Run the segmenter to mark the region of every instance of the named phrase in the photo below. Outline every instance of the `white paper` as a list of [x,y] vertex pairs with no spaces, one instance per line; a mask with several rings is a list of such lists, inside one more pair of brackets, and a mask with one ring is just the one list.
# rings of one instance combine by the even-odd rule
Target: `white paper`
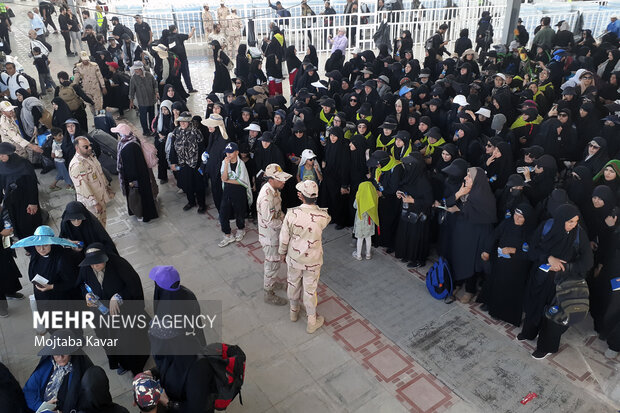
[[49,282],[49,280],[43,277],[38,274],[36,274],[32,281],[34,284],[35,282],[44,286],[48,284]]

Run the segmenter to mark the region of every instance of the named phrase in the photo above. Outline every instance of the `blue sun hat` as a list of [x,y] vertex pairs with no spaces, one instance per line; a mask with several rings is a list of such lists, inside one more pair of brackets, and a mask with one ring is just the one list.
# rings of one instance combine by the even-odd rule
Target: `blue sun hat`
[[20,240],[10,247],[13,248],[29,247],[47,245],[59,245],[64,247],[75,248],[76,244],[66,239],[56,237],[52,228],[48,226],[44,225],[39,227],[35,230],[34,235]]
[[399,91],[399,96],[403,96],[407,93],[414,90],[414,89],[411,88],[405,85],[401,87]]

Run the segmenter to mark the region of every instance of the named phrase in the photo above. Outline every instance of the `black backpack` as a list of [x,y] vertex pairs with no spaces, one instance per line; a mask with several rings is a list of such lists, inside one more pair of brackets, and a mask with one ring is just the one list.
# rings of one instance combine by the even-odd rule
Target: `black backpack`
[[240,392],[244,381],[246,356],[240,347],[223,343],[214,343],[206,347],[206,357],[209,361],[214,373],[214,378],[217,392],[212,399],[214,399],[214,409],[220,411],[226,410],[238,393],[240,403],[243,405]]
[[39,97],[38,88],[37,89],[37,84],[34,78],[27,74],[23,72],[18,75],[19,76],[23,76],[28,82],[31,95],[35,97]]

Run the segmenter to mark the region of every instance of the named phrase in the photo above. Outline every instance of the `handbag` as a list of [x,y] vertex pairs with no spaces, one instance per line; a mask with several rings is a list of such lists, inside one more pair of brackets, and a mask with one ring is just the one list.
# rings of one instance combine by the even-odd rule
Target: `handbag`
[[42,114],[42,115],[39,122],[45,126],[48,130],[51,130],[52,126],[52,115],[47,109],[43,109]]
[[128,202],[128,206],[130,210],[135,216],[139,218],[143,217],[143,212],[141,198],[139,191],[139,188],[134,186],[129,188],[128,197],[127,195]]

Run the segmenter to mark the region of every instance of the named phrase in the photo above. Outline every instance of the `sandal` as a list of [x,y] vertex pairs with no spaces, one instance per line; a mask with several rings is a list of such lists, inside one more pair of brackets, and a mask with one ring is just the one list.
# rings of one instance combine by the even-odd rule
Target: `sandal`
[[49,188],[52,191],[56,191],[62,189],[58,186],[54,185],[50,185]]

